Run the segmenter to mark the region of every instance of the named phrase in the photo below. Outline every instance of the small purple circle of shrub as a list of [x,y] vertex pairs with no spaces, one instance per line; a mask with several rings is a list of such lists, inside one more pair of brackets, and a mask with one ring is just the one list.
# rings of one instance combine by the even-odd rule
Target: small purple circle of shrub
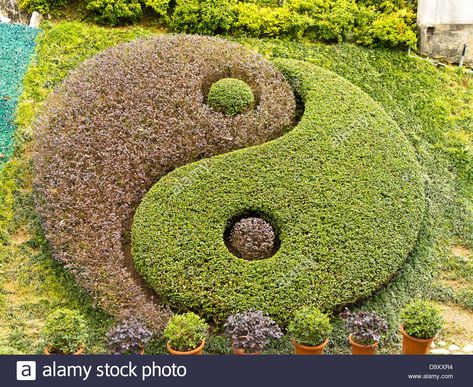
[[228,243],[230,249],[236,256],[250,260],[262,259],[271,257],[277,249],[277,238],[272,226],[267,222],[260,218],[256,217],[248,217],[237,221],[233,226],[230,232]]

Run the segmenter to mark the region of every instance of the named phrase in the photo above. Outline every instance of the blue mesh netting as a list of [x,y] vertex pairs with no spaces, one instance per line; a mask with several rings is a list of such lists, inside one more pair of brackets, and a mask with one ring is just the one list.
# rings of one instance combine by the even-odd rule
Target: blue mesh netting
[[22,80],[30,59],[34,51],[35,40],[38,30],[21,25],[11,24],[0,24],[0,169],[11,155],[13,151],[13,136],[15,128],[14,121],[14,116],[16,107],[21,90]]

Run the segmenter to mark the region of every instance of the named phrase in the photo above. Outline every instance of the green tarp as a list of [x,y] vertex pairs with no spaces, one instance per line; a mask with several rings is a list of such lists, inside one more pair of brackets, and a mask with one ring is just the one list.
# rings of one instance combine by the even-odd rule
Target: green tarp
[[21,91],[22,80],[30,59],[34,52],[35,38],[39,30],[16,24],[0,24],[0,168],[6,162],[13,152],[13,137],[15,129],[14,120],[15,111]]

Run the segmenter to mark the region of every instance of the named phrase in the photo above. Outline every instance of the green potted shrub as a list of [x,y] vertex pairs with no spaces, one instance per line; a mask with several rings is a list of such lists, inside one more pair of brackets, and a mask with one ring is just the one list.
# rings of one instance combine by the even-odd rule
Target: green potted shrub
[[164,330],[163,334],[167,340],[167,348],[170,353],[174,355],[201,355],[205,344],[205,339],[208,330],[208,326],[203,319],[202,319],[194,313],[189,312],[181,315],[177,314],[172,317]]
[[403,336],[402,354],[427,354],[430,350],[432,342],[442,327],[443,321],[439,310],[432,304],[425,301],[418,300],[406,305],[401,314],[401,325],[400,329]]
[[85,342],[88,336],[87,331],[87,327],[85,319],[78,311],[67,309],[57,309],[47,317],[42,333],[43,340],[47,343],[43,354],[73,354],[77,355],[82,354],[85,350]]
[[296,355],[311,355],[323,354],[324,349],[328,342],[328,337],[332,330],[332,326],[329,317],[316,308],[308,307],[303,307],[295,313],[294,317],[288,326],[287,331],[291,338],[294,346],[294,351]]

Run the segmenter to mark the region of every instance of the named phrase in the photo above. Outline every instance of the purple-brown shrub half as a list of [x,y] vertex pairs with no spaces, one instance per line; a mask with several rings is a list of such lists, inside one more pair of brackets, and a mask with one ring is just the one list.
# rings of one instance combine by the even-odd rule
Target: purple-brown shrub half
[[[262,57],[237,44],[214,38],[182,35],[166,35],[159,37],[137,41],[109,49],[80,65],[48,100],[36,126],[36,144],[34,152],[35,175],[34,186],[38,211],[56,258],[74,273],[76,280],[92,294],[97,305],[119,318],[135,315],[146,320],[153,329],[160,330],[167,321],[170,313],[166,306],[160,304],[135,272],[130,254],[129,233],[134,212],[142,197],[155,182],[175,168],[202,158],[265,142],[281,135],[293,120],[295,109],[294,95],[280,73]],[[233,117],[212,111],[206,104],[206,94],[213,82],[226,77],[238,78],[250,84],[255,96],[255,109]]]

